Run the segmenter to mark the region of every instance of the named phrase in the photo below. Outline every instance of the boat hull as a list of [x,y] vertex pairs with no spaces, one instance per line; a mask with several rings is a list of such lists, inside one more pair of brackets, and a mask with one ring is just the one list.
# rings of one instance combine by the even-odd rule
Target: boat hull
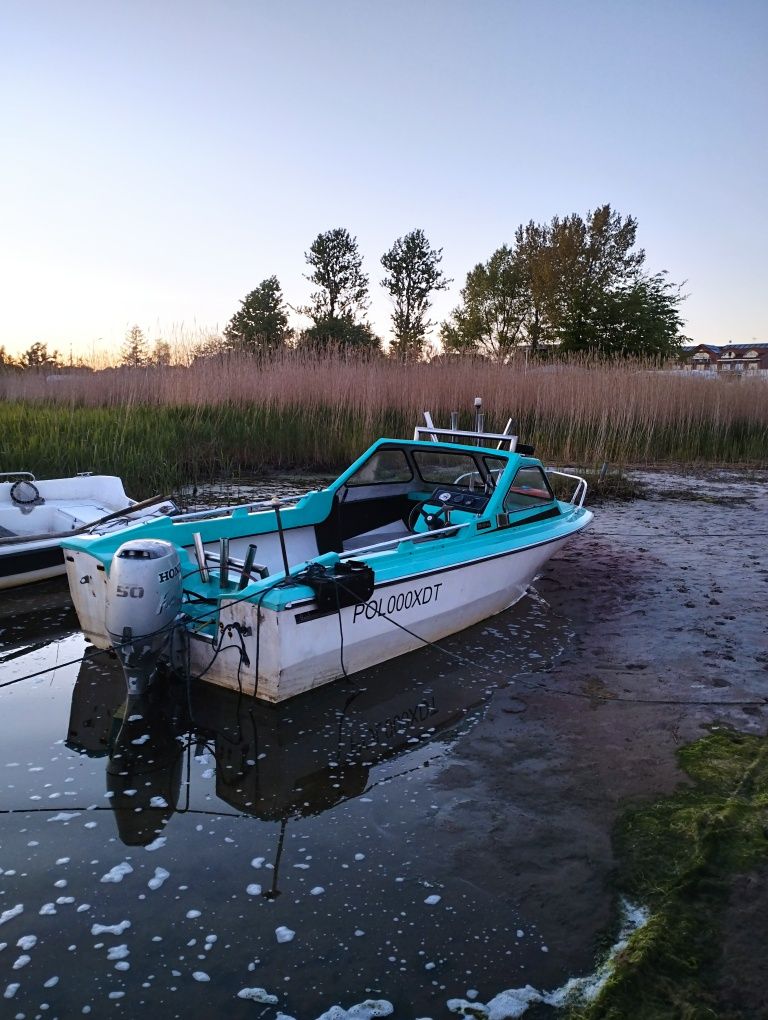
[[32,545],[22,545],[6,547],[0,554],[0,591],[64,575],[66,571],[63,552],[57,540]]
[[566,536],[448,568],[417,574],[376,586],[369,602],[320,615],[311,601],[303,601],[276,611],[247,602],[222,603],[219,618],[221,635],[218,650],[206,636],[189,634],[186,652],[193,675],[275,704],[340,678],[417,649],[477,623],[505,609],[521,598],[544,563],[569,540]]

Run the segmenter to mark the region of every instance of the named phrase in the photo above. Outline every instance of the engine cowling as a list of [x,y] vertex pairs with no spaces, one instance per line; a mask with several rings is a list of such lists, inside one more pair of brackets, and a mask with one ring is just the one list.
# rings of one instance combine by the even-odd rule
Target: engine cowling
[[170,543],[154,539],[134,539],[121,545],[113,558],[107,583],[106,604],[106,629],[123,667],[129,694],[141,694],[154,678],[159,661],[170,644],[174,622],[181,608],[182,594],[181,566],[176,548]]

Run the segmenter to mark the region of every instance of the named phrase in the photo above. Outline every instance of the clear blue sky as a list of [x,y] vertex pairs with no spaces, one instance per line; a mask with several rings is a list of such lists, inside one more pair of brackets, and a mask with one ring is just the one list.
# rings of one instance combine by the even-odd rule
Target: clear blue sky
[[[441,320],[455,304],[467,270],[512,236],[517,223],[592,209],[603,202],[636,216],[649,270],[667,269],[673,281],[687,280],[686,333],[701,342],[768,340],[768,0],[566,0],[562,2],[501,0],[271,0],[132,0],[128,2],[0,0],[0,295],[0,343],[17,352],[39,339],[64,353],[89,351],[96,340],[117,349],[129,324],[138,323],[151,338],[184,327],[223,327],[244,295],[268,275],[277,274],[290,304],[301,304],[309,296],[303,254],[318,232],[343,225],[357,236],[373,286],[381,279],[380,257],[396,237],[419,225],[444,253],[444,267],[455,283],[436,301],[433,316]],[[389,303],[376,285],[370,317],[380,334],[388,336]]]

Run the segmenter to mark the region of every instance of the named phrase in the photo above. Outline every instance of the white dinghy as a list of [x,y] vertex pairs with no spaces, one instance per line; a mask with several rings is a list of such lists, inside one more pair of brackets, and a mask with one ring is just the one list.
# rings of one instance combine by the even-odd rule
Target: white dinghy
[[174,513],[177,507],[166,497],[160,496],[138,503],[127,497],[120,478],[86,473],[67,478],[39,480],[30,472],[0,473],[0,589],[11,588],[65,574],[64,556],[60,544],[62,539],[85,533],[103,534],[151,516]]

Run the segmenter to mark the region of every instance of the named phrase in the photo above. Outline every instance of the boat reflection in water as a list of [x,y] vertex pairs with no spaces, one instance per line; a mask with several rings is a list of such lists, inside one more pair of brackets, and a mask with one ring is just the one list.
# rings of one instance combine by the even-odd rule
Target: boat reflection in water
[[[384,763],[409,755],[407,770],[439,750],[439,743],[452,738],[479,719],[491,692],[486,678],[468,679],[450,671],[432,675],[428,681],[409,679],[402,669],[380,667],[366,675],[370,685],[338,684],[316,690],[281,707],[268,706],[236,692],[206,684],[193,685],[188,692],[184,684],[164,680],[142,695],[125,698],[125,683],[118,663],[95,665],[86,659],[74,688],[67,746],[82,753],[107,757],[107,785],[120,839],[129,846],[148,845],[162,833],[174,813],[187,810],[194,793],[187,784],[182,798],[182,778],[194,784],[193,756],[204,754],[215,759],[216,796],[239,812],[267,821],[282,822],[274,880],[287,820],[321,813],[342,802],[361,795],[377,781],[393,774]],[[429,666],[422,653],[419,665]],[[385,765],[381,776],[371,773]]]

